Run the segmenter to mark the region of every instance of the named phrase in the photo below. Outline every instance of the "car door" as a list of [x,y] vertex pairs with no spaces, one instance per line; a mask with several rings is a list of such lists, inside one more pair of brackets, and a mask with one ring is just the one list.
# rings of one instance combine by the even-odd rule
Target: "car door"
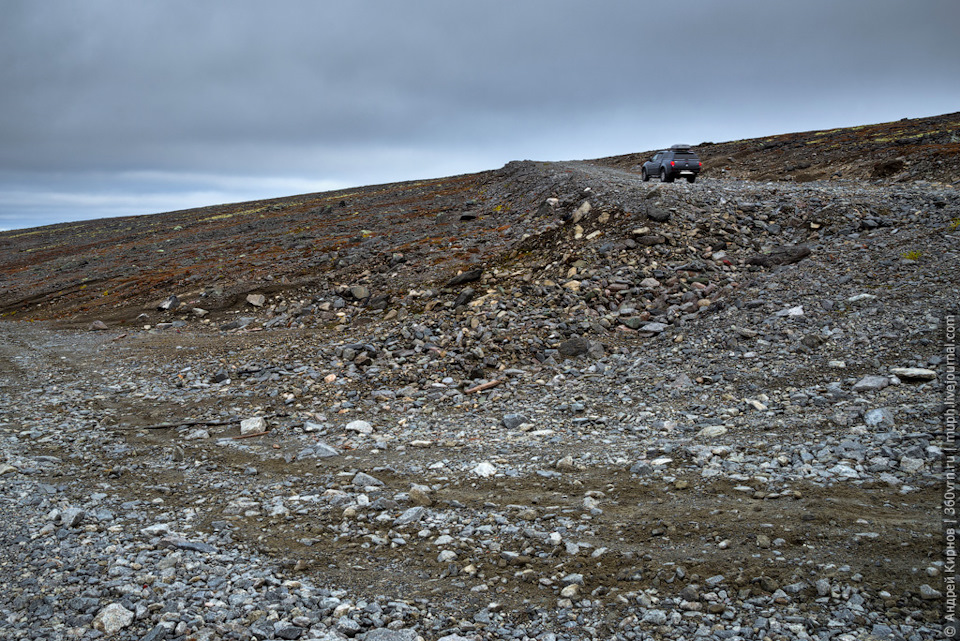
[[661,161],[663,154],[662,152],[658,152],[651,160],[650,163],[650,167],[648,173],[652,175],[656,175],[659,173],[661,165]]

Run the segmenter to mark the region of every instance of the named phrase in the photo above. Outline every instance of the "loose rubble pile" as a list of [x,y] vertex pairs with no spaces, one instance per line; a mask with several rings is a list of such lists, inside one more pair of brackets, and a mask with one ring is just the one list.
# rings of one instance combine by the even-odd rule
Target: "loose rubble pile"
[[642,184],[636,175],[586,163],[522,163],[487,176],[487,201],[465,208],[510,226],[496,235],[469,237],[472,218],[456,219],[457,245],[471,257],[456,270],[429,267],[429,250],[413,245],[370,266],[383,249],[363,249],[306,284],[247,291],[230,305],[210,305],[217,292],[171,290],[122,325],[110,318],[69,331],[42,322],[0,324],[1,513],[0,635],[20,639],[660,639],[932,639],[941,633],[944,569],[938,509],[943,483],[943,322],[957,307],[960,198],[952,187],[922,182],[887,185],[848,182],[777,184],[706,179],[694,185]]

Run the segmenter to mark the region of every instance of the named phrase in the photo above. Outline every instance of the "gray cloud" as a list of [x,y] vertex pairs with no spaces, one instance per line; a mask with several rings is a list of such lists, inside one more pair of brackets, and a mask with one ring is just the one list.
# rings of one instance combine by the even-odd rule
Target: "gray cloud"
[[[309,2],[131,3],[120,0],[5,2],[0,44],[0,224],[39,225],[58,216],[98,216],[96,195],[114,191],[137,214],[166,208],[189,193],[235,199],[253,197],[250,191],[222,187],[231,184],[259,185],[258,197],[287,195],[282,185],[347,185],[450,174],[496,167],[516,158],[567,159],[626,153],[680,141],[702,142],[952,112],[960,102],[960,48],[955,37],[960,5],[953,0],[906,3],[872,0],[783,4],[759,0],[670,4],[552,0],[402,3],[366,0],[338,4]],[[75,202],[74,209],[22,205],[31,192],[39,202]],[[126,181],[131,172],[163,172],[167,180]]]

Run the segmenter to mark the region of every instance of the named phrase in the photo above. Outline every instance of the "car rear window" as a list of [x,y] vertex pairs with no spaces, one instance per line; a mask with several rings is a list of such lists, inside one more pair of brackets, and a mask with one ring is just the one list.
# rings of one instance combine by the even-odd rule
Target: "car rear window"
[[696,154],[692,152],[676,152],[675,155],[676,158],[697,158]]

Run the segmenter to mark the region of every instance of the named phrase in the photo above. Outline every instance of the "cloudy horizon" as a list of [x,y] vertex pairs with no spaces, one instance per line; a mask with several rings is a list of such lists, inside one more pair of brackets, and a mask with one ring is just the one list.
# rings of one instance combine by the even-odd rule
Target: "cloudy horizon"
[[371,0],[338,4],[291,1],[265,5],[245,0],[196,4],[178,0],[153,4],[112,0],[7,2],[0,30],[0,229],[16,229],[84,219],[141,214],[495,169],[512,160],[571,160],[639,152],[679,142],[713,142],[936,115],[960,110],[960,47],[953,32],[960,21],[960,2],[935,0],[907,4],[885,0],[788,4],[751,0],[713,1],[680,7],[605,0],[587,6],[571,0],[494,1],[465,4],[431,0],[408,4]]

